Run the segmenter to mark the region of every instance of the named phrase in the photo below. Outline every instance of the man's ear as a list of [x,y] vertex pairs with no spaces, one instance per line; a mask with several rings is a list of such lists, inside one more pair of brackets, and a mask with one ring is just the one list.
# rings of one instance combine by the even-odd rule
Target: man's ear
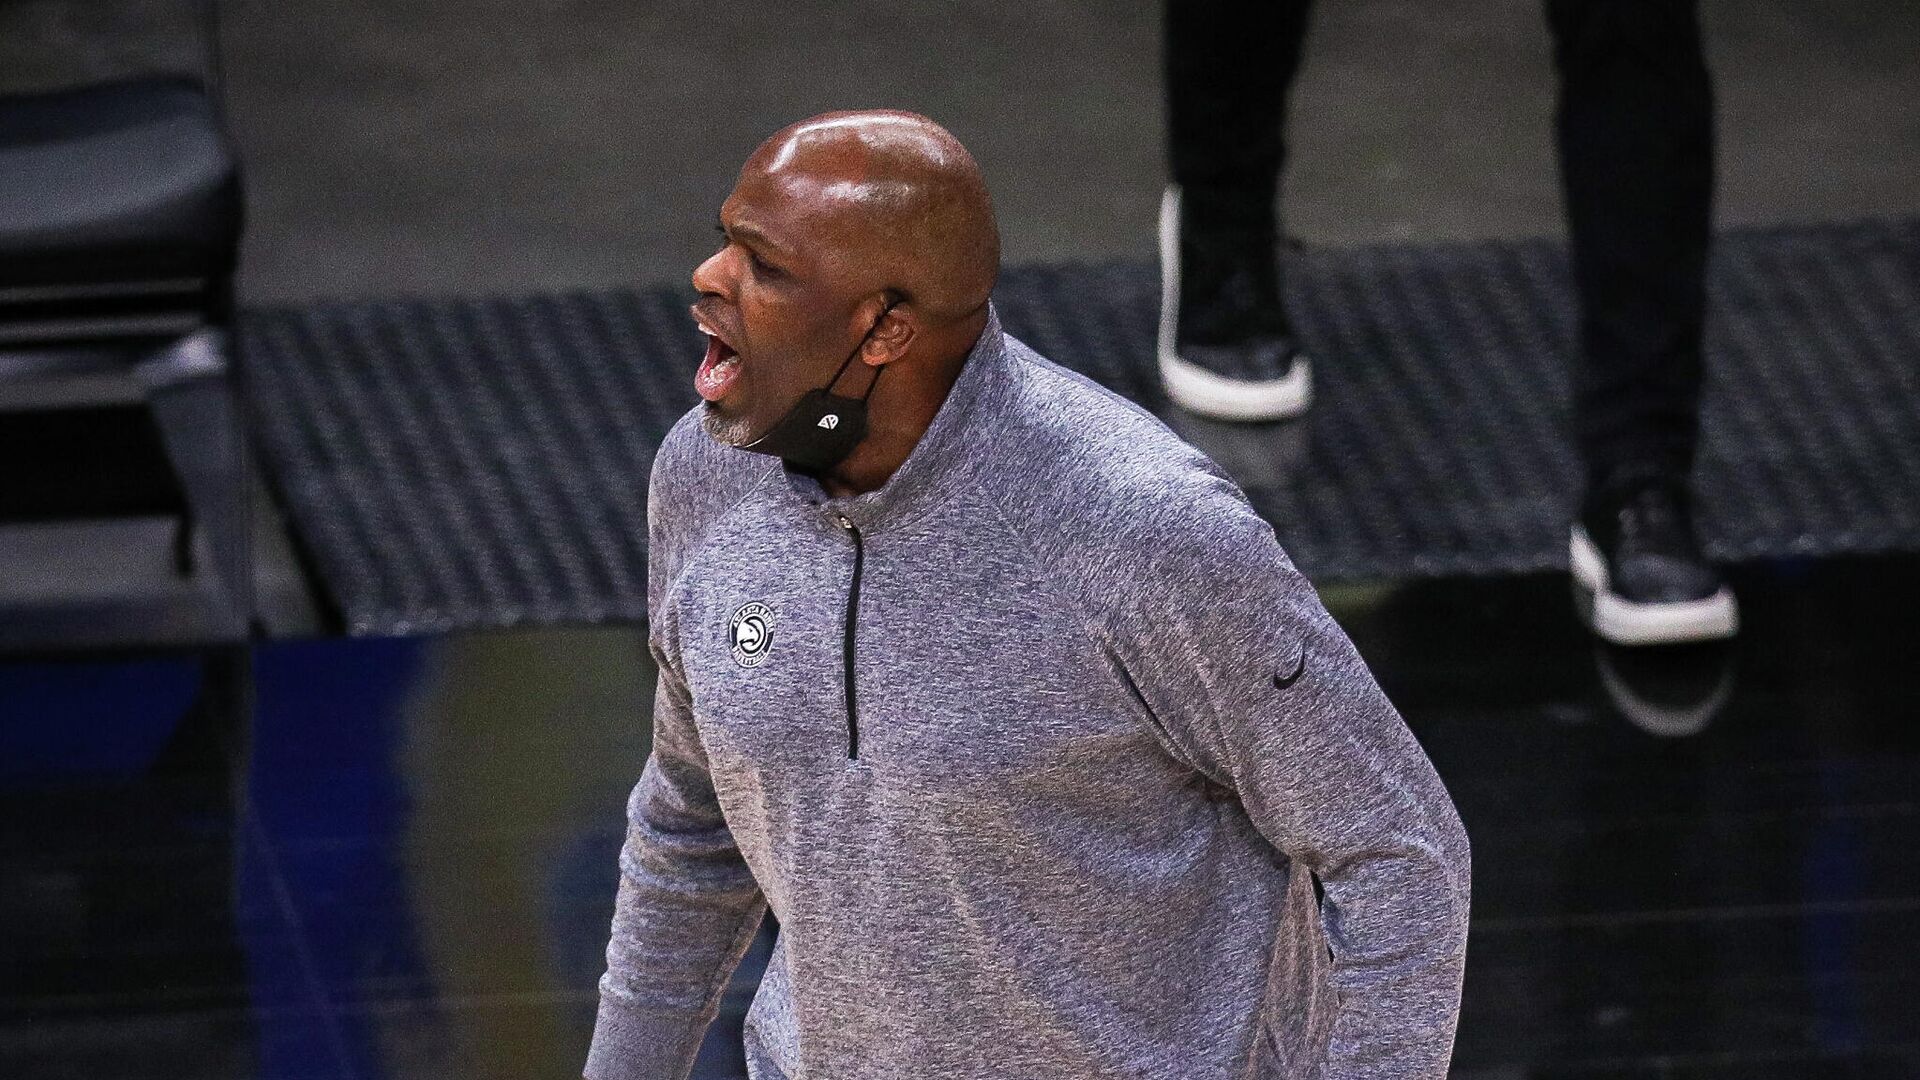
[[883,301],[882,308],[884,312],[863,346],[862,355],[866,363],[878,365],[897,360],[907,352],[915,339],[920,328],[920,314],[909,301],[901,299],[887,307]]

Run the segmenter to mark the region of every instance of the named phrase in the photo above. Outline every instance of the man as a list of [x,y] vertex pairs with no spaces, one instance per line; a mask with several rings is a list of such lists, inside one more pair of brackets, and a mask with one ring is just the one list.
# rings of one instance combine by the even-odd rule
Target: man
[[720,212],[725,245],[693,274],[709,348],[695,381],[704,401],[671,430],[657,456],[649,490],[650,646],[659,666],[653,750],[634,793],[598,1022],[585,1073],[591,1080],[683,1078],[729,973],[769,906],[782,929],[744,1028],[751,1075],[761,1080],[1066,1080],[1070,1078],[1442,1078],[1455,1029],[1467,925],[1469,844],[1439,777],[1348,641],[1234,483],[1148,413],[1004,335],[990,301],[1000,250],[991,204],[976,163],[947,131],[912,113],[828,114],[780,131],[752,155]]
[[[1693,529],[1687,482],[1697,435],[1705,272],[1713,173],[1712,96],[1694,0],[1545,0],[1560,85],[1557,139],[1582,319],[1575,405],[1576,434],[1585,464],[1585,494],[1572,533],[1572,570],[1594,599],[1587,614],[1597,635],[1618,645],[1657,644],[1731,637],[1738,629],[1735,598],[1701,552]],[[1302,414],[1312,398],[1310,363],[1298,350],[1280,297],[1274,201],[1284,157],[1282,127],[1287,93],[1302,54],[1309,0],[1165,0],[1164,58],[1173,180],[1161,203],[1163,298],[1159,352],[1164,385],[1172,401],[1192,411],[1224,420],[1279,420]]]

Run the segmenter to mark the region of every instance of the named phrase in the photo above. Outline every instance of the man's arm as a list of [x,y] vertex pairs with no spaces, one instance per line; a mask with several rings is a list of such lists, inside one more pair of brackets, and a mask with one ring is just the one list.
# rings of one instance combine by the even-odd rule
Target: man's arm
[[677,567],[708,509],[697,501],[712,490],[681,455],[688,443],[684,420],[667,438],[652,469],[648,496],[649,646],[659,672],[654,700],[652,750],[628,802],[628,828],[619,860],[621,870],[597,1022],[584,1073],[587,1080],[684,1080],[728,982],[757,929],[767,905],[720,810],[706,753],[694,724],[690,694],[672,644],[676,639],[667,598]]
[[599,982],[601,1002],[584,1075],[589,1080],[683,1080],[688,1074],[727,982],[753,938],[765,909],[764,899],[719,811],[703,750],[692,727],[684,684],[668,663],[662,662],[655,700],[654,746],[628,804],[628,830],[620,857],[621,874],[607,955],[608,969]]
[[1316,874],[1325,889],[1321,917],[1333,955],[1331,981],[1338,1003],[1324,1075],[1329,1080],[1442,1080],[1447,1072],[1459,1008],[1468,921],[1470,847],[1455,808],[1428,759],[1345,635],[1282,551],[1269,526],[1238,500],[1230,511],[1153,554],[1136,593],[1119,652],[1166,737],[1212,779],[1235,790],[1252,823],[1278,848]]

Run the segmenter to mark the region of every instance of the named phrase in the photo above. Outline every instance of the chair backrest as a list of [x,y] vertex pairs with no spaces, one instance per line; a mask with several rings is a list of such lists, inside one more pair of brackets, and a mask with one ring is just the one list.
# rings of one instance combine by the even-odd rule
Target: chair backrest
[[199,81],[177,76],[151,76],[49,92],[0,97],[0,264],[0,348],[29,348],[122,341],[164,341],[208,322],[225,322],[231,310],[231,280],[242,222],[239,167],[210,98]]

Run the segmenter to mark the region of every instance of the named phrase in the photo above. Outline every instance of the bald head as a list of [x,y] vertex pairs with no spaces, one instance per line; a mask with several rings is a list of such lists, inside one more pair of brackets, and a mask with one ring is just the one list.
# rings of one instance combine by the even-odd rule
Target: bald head
[[718,216],[724,242],[691,276],[699,297],[692,314],[709,336],[709,352],[694,382],[705,400],[703,423],[720,442],[743,447],[783,421],[800,399],[816,391],[870,397],[871,431],[843,464],[843,479],[854,485],[886,475],[924,430],[989,322],[989,299],[999,268],[999,239],[991,201],[976,161],[950,132],[925,117],[893,110],[827,113],[787,127],[760,145],[743,167]]
[[742,169],[742,181],[755,177],[771,185],[800,208],[823,243],[823,257],[854,291],[892,290],[915,307],[931,326],[965,319],[983,310],[999,272],[999,237],[991,200],[976,161],[950,132],[924,116],[899,110],[829,112],[786,127],[761,145]]

